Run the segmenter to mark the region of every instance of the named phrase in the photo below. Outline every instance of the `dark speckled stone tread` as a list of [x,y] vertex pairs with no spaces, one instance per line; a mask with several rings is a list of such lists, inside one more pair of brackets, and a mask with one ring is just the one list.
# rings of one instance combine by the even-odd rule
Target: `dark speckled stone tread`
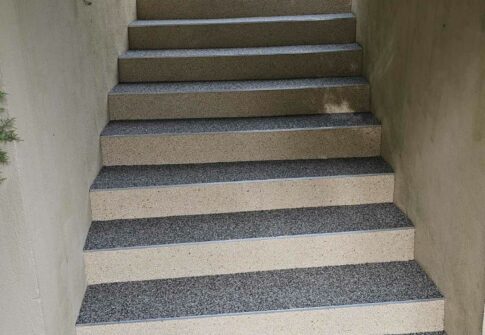
[[344,113],[340,114],[331,114],[296,116],[266,117],[260,118],[237,118],[203,119],[165,120],[153,121],[116,121],[110,122],[101,134],[103,136],[132,136],[151,135],[174,134],[190,134],[224,132],[265,131],[274,130],[315,129],[335,128],[366,127],[378,126],[380,122],[370,113]]
[[103,167],[92,186],[92,190],[126,188],[181,185],[211,183],[234,182],[304,178],[315,178],[345,176],[349,175],[356,176],[364,175],[387,174],[393,173],[391,166],[378,156],[369,158],[356,158],[313,160],[273,161],[226,163],[176,165],[130,166],[121,166]]
[[137,0],[138,19],[189,19],[212,18],[224,18],[264,16],[299,15],[309,15],[323,13],[342,13],[351,12],[351,1],[333,0],[266,0],[246,0],[212,1],[210,7],[206,1],[194,0],[187,0],[183,1],[177,0]]
[[[398,334],[401,335],[446,335],[446,333],[444,332],[429,332],[425,333],[420,333],[404,334]],[[388,334],[391,335],[395,335],[393,334]]]
[[286,46],[264,47],[242,48],[226,48],[204,49],[185,49],[163,50],[130,50],[120,56],[120,60],[131,59],[162,58],[180,58],[203,57],[216,57],[249,56],[291,55],[312,54],[324,53],[328,52],[330,53],[348,51],[361,51],[362,47],[354,42],[347,44],[335,44],[313,45]]
[[321,78],[299,79],[275,80],[236,81],[212,81],[206,82],[156,83],[119,84],[113,88],[109,95],[138,94],[152,94],[175,93],[224,92],[257,91],[287,90],[310,89],[319,88],[362,85],[368,85],[368,81],[362,77],[343,77],[341,78]]
[[284,310],[363,304],[410,301],[443,298],[437,288],[414,261],[302,269],[187,278],[93,285],[88,287],[77,324],[88,324],[165,319],[196,316]]
[[301,45],[267,47],[193,49],[135,50],[130,50],[119,57],[119,82],[133,83],[138,82],[176,82],[199,81],[238,80],[264,80],[296,78],[309,78],[359,76],[362,72],[362,47],[356,43],[344,44]]
[[131,50],[162,49],[176,49],[180,48],[193,49],[203,48],[258,47],[292,45],[338,43],[350,43],[355,42],[356,17],[351,13],[343,13],[341,14],[331,14],[296,16],[280,16],[186,20],[182,19],[176,20],[137,20],[129,25],[129,45]]
[[344,206],[248,212],[240,213],[218,214],[145,219],[105,221],[92,223],[85,246],[85,250],[95,250],[165,245],[170,244],[260,238],[359,231],[412,228],[412,224],[403,212],[392,204],[372,204],[370,205]]
[[129,27],[139,27],[162,26],[171,26],[194,25],[203,25],[232,24],[251,23],[290,22],[320,21],[342,19],[351,19],[356,17],[351,13],[339,13],[337,14],[300,15],[286,16],[251,17],[241,18],[229,18],[207,19],[188,19],[166,20],[136,20],[129,24]]

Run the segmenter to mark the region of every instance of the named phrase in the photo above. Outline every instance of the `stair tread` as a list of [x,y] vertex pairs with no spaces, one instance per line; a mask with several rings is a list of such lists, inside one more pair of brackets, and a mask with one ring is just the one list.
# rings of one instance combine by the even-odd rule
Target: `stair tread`
[[120,56],[121,60],[155,58],[178,58],[205,57],[260,56],[283,55],[311,54],[316,53],[355,51],[362,51],[361,46],[356,43],[348,44],[335,44],[313,45],[283,46],[260,47],[240,48],[195,49],[184,49],[162,50],[130,50]]
[[355,19],[355,16],[351,13],[340,13],[336,14],[301,15],[283,16],[254,17],[238,18],[228,18],[206,19],[195,19],[149,20],[137,20],[131,23],[128,27],[140,27],[163,26],[197,25],[226,24],[245,24],[258,23],[287,22],[321,21],[348,19]]
[[129,94],[186,93],[213,92],[222,92],[226,91],[230,92],[239,91],[258,91],[287,90],[306,89],[332,87],[363,85],[368,85],[367,79],[361,77],[343,77],[339,78],[321,78],[299,79],[277,80],[232,81],[187,82],[147,83],[133,83],[119,84],[113,88],[109,95]]
[[234,182],[301,178],[308,179],[322,177],[353,175],[390,174],[394,171],[381,157],[371,157],[369,158],[356,158],[309,160],[246,162],[174,165],[130,166],[112,166],[102,168],[92,186],[92,190],[177,185]]
[[300,1],[288,0],[284,1],[280,0],[265,1],[257,0],[227,1],[221,1],[211,2],[209,7],[205,1],[174,1],[140,0],[138,6],[138,17],[143,18],[169,18],[173,19],[186,18],[205,18],[236,17],[244,17],[266,15],[264,16],[285,15],[301,15],[310,14],[351,12],[351,6],[349,1],[343,2],[340,0],[330,0],[320,1],[314,0],[308,1],[298,0]]
[[289,236],[382,230],[410,228],[414,227],[406,216],[393,203],[379,204],[294,209],[218,214],[123,220],[93,222],[86,241],[85,250],[100,250],[186,243],[263,238],[271,238]]
[[88,287],[77,324],[90,324],[164,319],[201,316],[301,309],[311,309],[338,306],[412,301],[443,298],[437,288],[415,262],[384,263],[261,272],[199,277],[92,285]]
[[379,121],[370,113],[341,113],[337,114],[308,115],[298,116],[285,116],[242,118],[198,119],[157,120],[137,121],[111,121],[102,132],[101,136],[132,136],[151,135],[174,134],[187,134],[231,132],[283,130],[339,128],[371,127],[379,125]]

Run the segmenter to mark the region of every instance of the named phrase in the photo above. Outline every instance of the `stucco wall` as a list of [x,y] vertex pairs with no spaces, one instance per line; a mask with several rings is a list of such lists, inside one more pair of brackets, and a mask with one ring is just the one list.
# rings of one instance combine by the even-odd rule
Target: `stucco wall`
[[7,179],[0,188],[0,334],[19,335],[73,335],[75,320],[84,292],[85,282],[82,255],[82,248],[90,223],[88,189],[100,166],[99,134],[107,121],[106,99],[108,90],[117,82],[117,55],[127,47],[127,23],[135,18],[135,0],[93,0],[93,6],[86,6],[82,0],[1,0],[0,5],[0,88],[8,92],[7,109],[10,116],[15,117],[19,133],[24,141],[8,147],[11,157],[11,165],[0,169]]
[[416,246],[416,258],[437,283],[447,298],[445,325],[449,335],[482,335],[483,306],[485,297],[485,0],[354,0],[353,9],[358,18],[358,39],[365,49],[365,72],[372,85],[372,110],[383,123],[383,155],[395,168],[397,178],[395,196],[396,203],[407,212],[417,227]]

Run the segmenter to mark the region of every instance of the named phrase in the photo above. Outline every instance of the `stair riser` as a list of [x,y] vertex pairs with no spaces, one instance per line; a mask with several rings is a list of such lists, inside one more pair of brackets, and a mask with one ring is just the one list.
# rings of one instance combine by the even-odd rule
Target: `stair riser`
[[348,85],[350,86],[281,90],[212,92],[188,93],[140,94],[109,94],[109,107],[111,120],[130,120],[204,118],[245,117],[295,115],[302,114],[312,114],[362,112],[369,111],[369,85]]
[[95,190],[90,193],[93,219],[94,221],[189,215],[252,211],[276,209],[364,204],[393,202],[394,177],[391,173],[380,175],[317,178],[305,179],[287,179],[271,181],[260,181],[224,183],[201,184],[159,187],[106,190]]
[[240,240],[171,245],[148,248],[85,252],[84,256],[88,283],[93,284],[173,278],[198,276],[228,274],[285,269],[386,262],[412,260],[414,249],[414,229],[398,229],[394,230],[313,235],[277,238]]
[[221,316],[194,318],[172,319],[159,321],[98,325],[77,327],[77,335],[137,335],[141,334],[148,335],[168,334],[177,335],[199,335],[206,334],[221,335],[230,334],[239,335],[264,334],[299,335],[303,334],[318,335],[341,335],[345,334],[376,335],[438,331],[443,329],[444,302],[439,300],[369,305],[364,305],[353,307],[340,307],[309,310],[299,310],[284,312],[260,313],[251,313]]
[[209,3],[205,0],[187,0],[183,1],[177,0],[137,0],[138,19],[196,19],[213,18],[271,16],[298,15],[311,14],[339,13],[350,12],[351,8],[351,0],[300,0],[296,1],[290,0],[213,0]]
[[155,136],[105,136],[101,138],[103,157],[104,166],[123,165],[151,165],[253,161],[339,158],[356,157],[369,157],[378,156],[380,152],[380,141],[381,127],[363,127],[310,130],[240,132],[226,133],[165,135]]
[[251,23],[217,24],[200,24],[145,26],[135,25],[129,26],[129,39],[130,49],[137,50],[216,48],[231,48],[297,45],[355,43],[355,31],[356,27],[355,18],[338,18],[340,19],[321,20]]
[[192,81],[239,80],[251,80],[305,78],[313,78],[333,76],[355,76],[361,74],[362,54],[361,49],[342,51],[327,51],[319,53],[261,55],[245,56],[223,56],[213,57],[209,56],[187,57],[119,58],[119,73],[121,82],[169,82]]

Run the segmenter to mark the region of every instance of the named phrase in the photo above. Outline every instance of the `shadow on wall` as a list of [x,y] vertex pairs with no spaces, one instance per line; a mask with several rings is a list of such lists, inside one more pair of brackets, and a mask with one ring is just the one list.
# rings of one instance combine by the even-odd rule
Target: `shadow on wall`
[[91,221],[89,207],[89,187],[100,168],[99,133],[108,120],[106,95],[117,82],[117,55],[127,48],[127,24],[135,18],[136,0],[111,0],[95,1],[88,7],[80,0],[39,0],[35,1],[1,0],[0,5],[0,62],[2,86],[8,93],[8,115],[14,118],[23,141],[15,145],[10,155],[11,164],[1,168],[6,180],[0,187],[1,238],[0,245],[2,272],[9,280],[0,284],[1,296],[0,334],[29,334],[74,335],[74,326],[86,285],[82,253],[84,241]]
[[485,82],[485,2],[481,0],[456,1],[452,0],[354,0],[353,7],[358,23],[358,41],[363,45],[365,73],[371,84],[372,110],[383,123],[383,154],[396,170],[395,200],[416,224],[416,258],[439,286],[447,298],[445,322],[448,335],[482,335],[483,307],[485,300],[485,233],[483,200],[485,196]]

